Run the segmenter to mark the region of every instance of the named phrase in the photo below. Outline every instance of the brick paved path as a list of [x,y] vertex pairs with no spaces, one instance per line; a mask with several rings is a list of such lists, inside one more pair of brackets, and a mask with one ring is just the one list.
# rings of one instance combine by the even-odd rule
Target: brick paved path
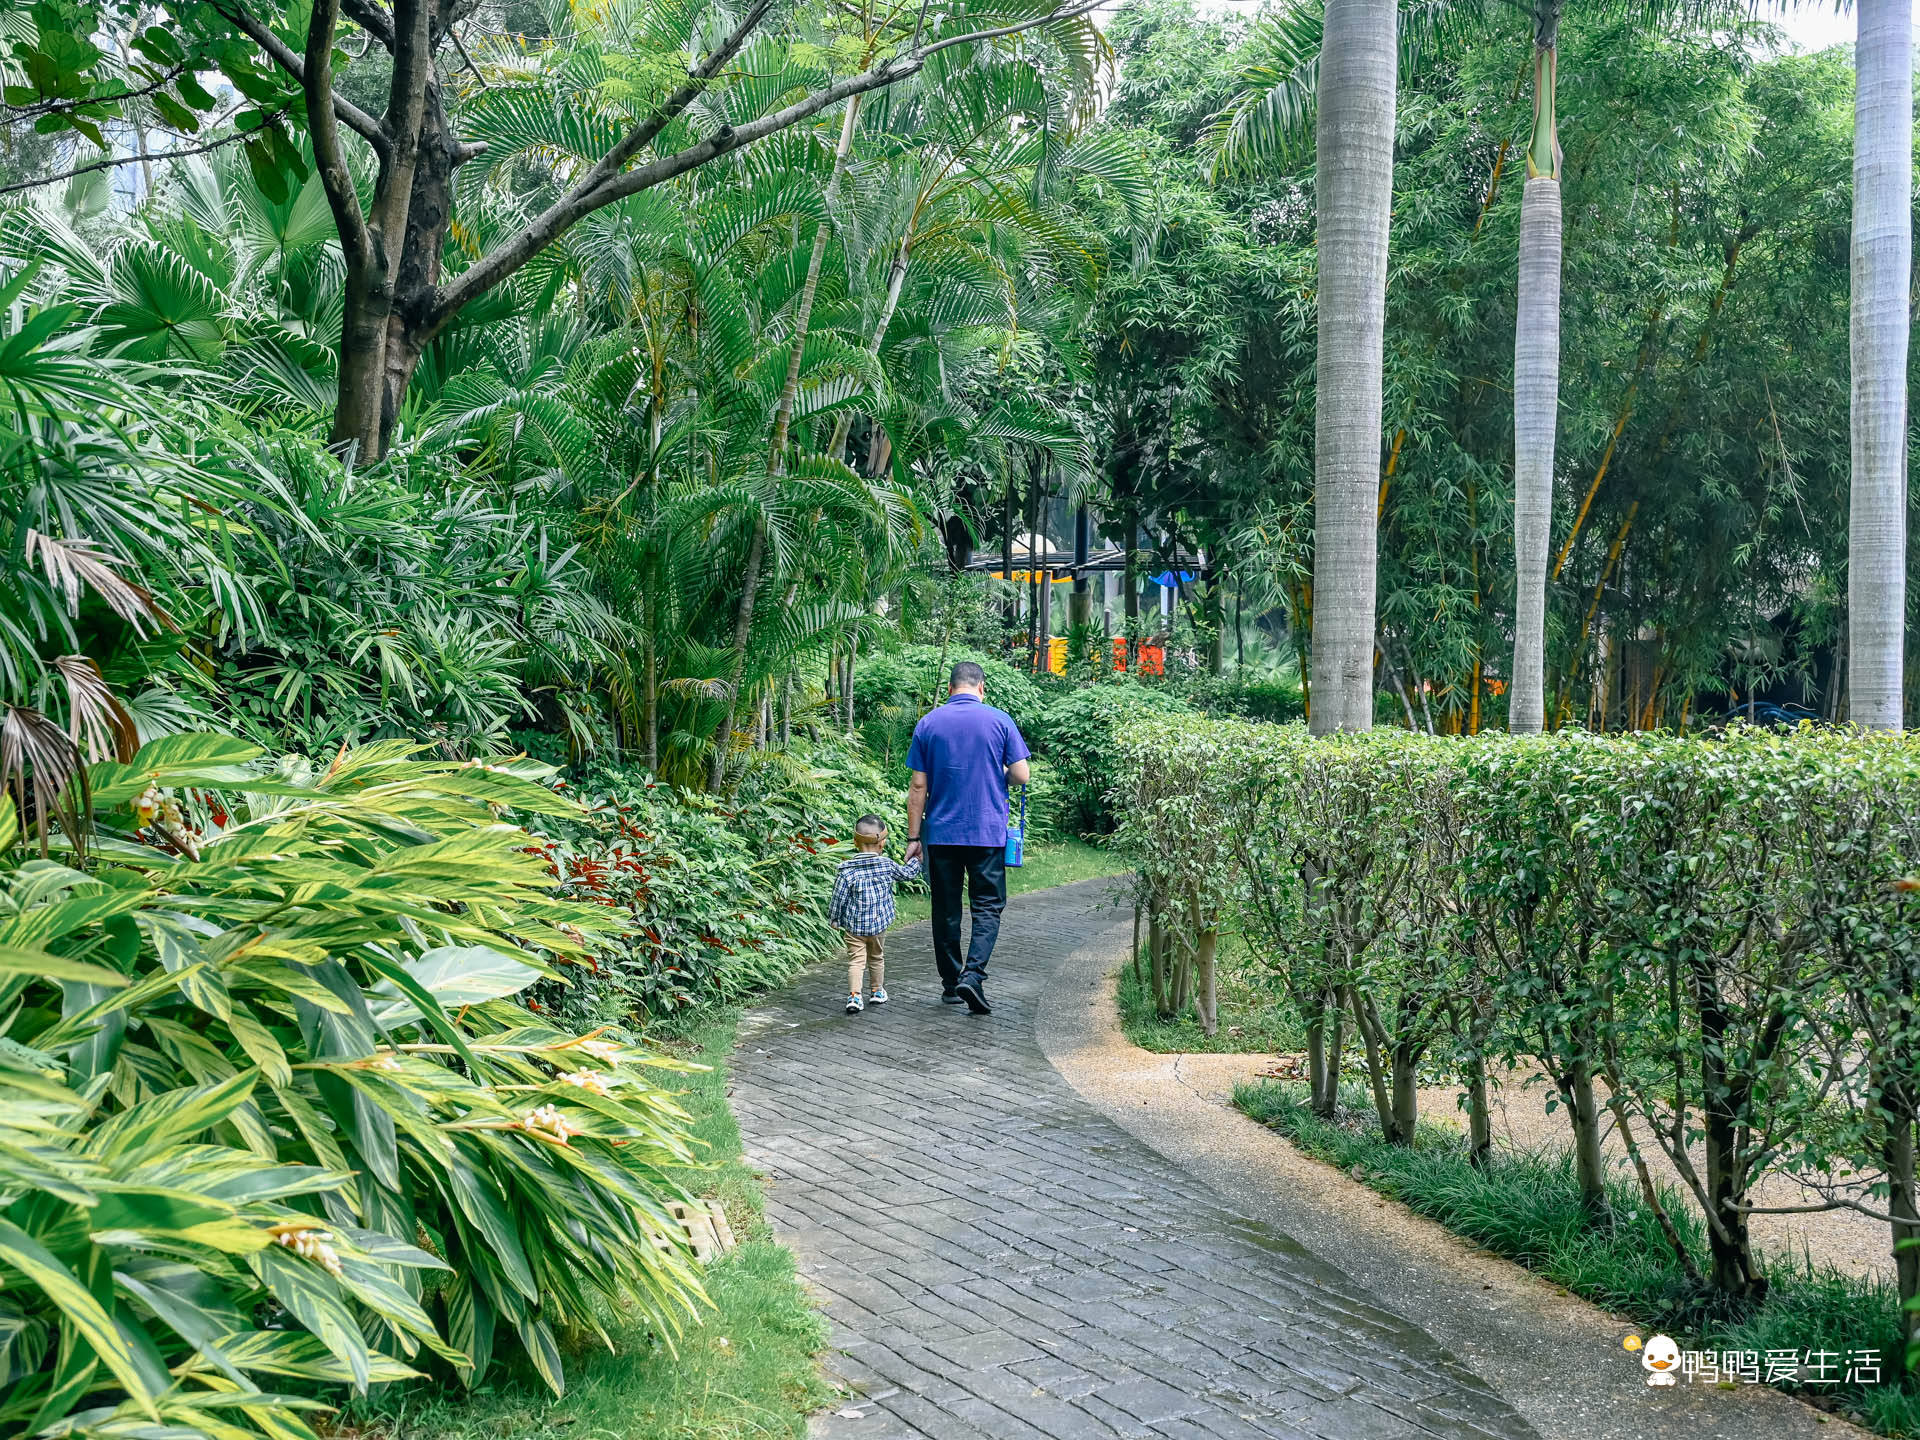
[[769,1218],[826,1304],[836,1348],[829,1367],[861,1391],[858,1420],[830,1414],[815,1429],[830,1440],[1066,1440],[1118,1436],[1155,1440],[1235,1440],[1251,1436],[1375,1440],[1420,1436],[1534,1438],[1526,1423],[1428,1336],[1286,1238],[1231,1214],[1221,1199],[1095,1111],[1056,1074],[1034,1041],[1034,1005],[1052,968],[1073,949],[1101,943],[1122,954],[1127,942],[1097,880],[1012,901],[990,978],[991,1018],[941,1006],[925,926],[898,931],[888,946],[889,1007],[843,1017],[844,965],[823,965],[751,1015],[742,1027],[733,1100],[750,1159],[770,1177]]

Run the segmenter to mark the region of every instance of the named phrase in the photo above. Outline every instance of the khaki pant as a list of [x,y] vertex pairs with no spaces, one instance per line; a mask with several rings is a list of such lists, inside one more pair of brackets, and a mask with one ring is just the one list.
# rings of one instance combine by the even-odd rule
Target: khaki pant
[[880,934],[864,936],[846,933],[845,937],[849,960],[849,994],[863,993],[862,973],[871,977],[870,993],[883,987],[884,956],[883,951],[884,936]]

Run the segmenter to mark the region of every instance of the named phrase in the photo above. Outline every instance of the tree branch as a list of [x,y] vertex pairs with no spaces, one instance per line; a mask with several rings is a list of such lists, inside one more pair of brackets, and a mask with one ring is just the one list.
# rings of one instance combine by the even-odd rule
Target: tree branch
[[393,11],[395,48],[387,112],[387,127],[390,146],[374,203],[373,225],[391,255],[397,256],[410,208],[428,89],[433,82],[432,0],[397,0]]
[[[169,161],[203,155],[230,145],[244,142],[257,132],[240,132],[236,131],[207,142],[144,155],[136,153],[118,157],[105,158],[50,175],[0,186],[0,196],[37,188],[103,170],[134,164]],[[284,111],[275,111],[272,118],[277,118]]]
[[[307,84],[307,65],[281,38],[243,9],[227,9],[217,4],[213,8],[263,50],[273,62],[294,79],[308,95],[310,108],[313,94]],[[379,121],[342,97],[332,94],[332,113],[369,144],[384,161],[388,151],[387,135]],[[331,92],[330,61],[328,91]]]
[[66,115],[89,107],[114,105],[130,99],[145,97],[158,91],[173,83],[188,67],[183,63],[171,67],[157,77],[142,85],[109,95],[92,95],[77,99],[56,99],[34,104],[4,107],[9,123],[34,120],[47,115]]
[[739,149],[799,123],[844,100],[892,85],[919,72],[934,54],[957,45],[987,41],[1091,13],[1108,0],[1085,0],[1012,25],[948,37],[884,62],[782,109],[738,127],[727,127],[685,149],[626,172],[621,168],[690,104],[711,77],[737,52],[765,14],[771,0],[757,0],[730,36],[691,74],[688,81],[610,151],[563,197],[505,243],[437,291],[429,310],[428,339],[446,325],[461,308],[501,283],[572,226],[591,213],[706,164],[727,151]]
[[392,19],[374,0],[342,0],[342,11],[357,25],[391,54],[395,43],[395,34]]
[[309,131],[318,170],[332,211],[350,276],[357,270],[362,276],[371,275],[376,265],[375,249],[339,137],[331,85],[331,51],[339,14],[340,0],[315,0],[309,22],[301,84],[307,98]]

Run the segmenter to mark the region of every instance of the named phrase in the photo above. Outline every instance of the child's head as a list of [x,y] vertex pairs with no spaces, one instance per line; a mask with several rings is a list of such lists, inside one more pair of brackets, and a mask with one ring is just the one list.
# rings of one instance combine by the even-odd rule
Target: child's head
[[887,824],[882,817],[870,813],[860,817],[854,824],[854,837],[856,848],[863,852],[877,852],[884,849],[888,831]]

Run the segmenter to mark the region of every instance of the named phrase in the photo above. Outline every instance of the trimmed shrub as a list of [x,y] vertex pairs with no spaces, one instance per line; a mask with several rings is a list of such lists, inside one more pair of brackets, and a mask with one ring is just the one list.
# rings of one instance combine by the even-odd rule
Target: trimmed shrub
[[1153,717],[1197,716],[1190,706],[1170,694],[1121,674],[1110,682],[1069,688],[1046,701],[1028,738],[1047,757],[1057,777],[1056,823],[1063,832],[1090,836],[1111,833],[1117,824],[1111,796],[1120,773],[1116,767],[1117,743],[1122,731]]
[[[1417,1120],[1413,1071],[1429,1051],[1455,1064],[1468,1078],[1472,1153],[1484,1162],[1488,1140],[1485,1066],[1494,1059],[1540,1066],[1569,1121],[1576,1176],[1591,1211],[1609,1206],[1599,1130],[1609,1116],[1677,1264],[1705,1288],[1737,1304],[1764,1298],[1768,1281],[1748,1235],[1753,1189],[1769,1172],[1795,1172],[1838,1205],[1888,1217],[1903,1302],[1920,1298],[1913,1141],[1920,1110],[1920,913],[1909,877],[1920,852],[1920,747],[1900,737],[1734,729],[1714,739],[1659,735],[1436,738],[1395,731],[1312,739],[1301,728],[1166,720],[1129,730],[1120,747],[1130,811],[1122,836],[1154,893],[1168,876],[1201,873],[1217,892],[1234,896],[1250,935],[1270,953],[1308,1030],[1313,1109],[1331,1115],[1343,1039],[1359,1042],[1383,1136],[1410,1144]],[[1698,1214],[1698,1243],[1667,1209],[1640,1158],[1646,1144],[1668,1156]],[[1213,923],[1192,905],[1166,909],[1188,947]]]

